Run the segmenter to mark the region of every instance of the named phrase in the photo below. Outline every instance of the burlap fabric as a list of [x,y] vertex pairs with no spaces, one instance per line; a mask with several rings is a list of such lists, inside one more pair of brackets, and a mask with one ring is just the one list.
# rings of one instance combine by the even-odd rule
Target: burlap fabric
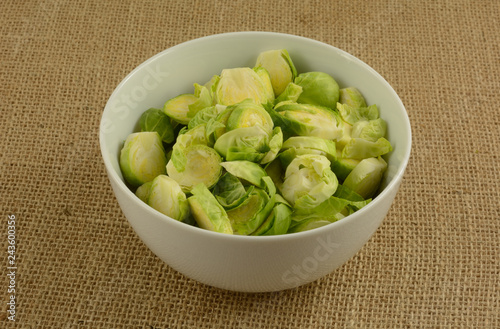
[[[31,1],[4,0],[0,6],[0,195],[1,199],[0,218],[0,328],[423,328],[500,328],[500,157],[500,23],[500,1],[445,0],[433,1],[293,1],[279,0],[257,1],[63,1],[53,0]],[[384,223],[360,252],[342,267],[318,281],[296,289],[276,293],[250,294],[227,292],[200,284],[179,274],[152,254],[130,228],[112,193],[101,158],[98,141],[99,122],[105,104],[113,89],[133,68],[156,53],[181,42],[211,34],[246,30],[261,30],[290,33],[316,39],[350,52],[380,72],[399,94],[408,111],[413,131],[413,153],[399,193]],[[15,217],[15,323],[9,319],[10,286],[8,221]]]

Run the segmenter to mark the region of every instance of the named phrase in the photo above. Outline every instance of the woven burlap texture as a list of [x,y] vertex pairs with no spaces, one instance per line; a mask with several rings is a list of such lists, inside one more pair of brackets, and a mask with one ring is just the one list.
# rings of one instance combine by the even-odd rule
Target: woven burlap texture
[[[500,328],[500,165],[500,109],[500,1],[439,0],[435,1],[290,1],[280,0],[258,1],[59,1],[55,0],[23,1],[5,0],[0,7],[0,200],[1,231],[0,328],[463,328]],[[413,129],[412,156],[395,202],[381,227],[360,252],[339,269],[315,282],[292,290],[263,294],[233,293],[202,285],[179,274],[151,253],[132,230],[113,196],[100,155],[98,137],[99,123],[105,103],[116,86],[132,69],[158,52],[184,41],[217,33],[245,30],[274,31],[309,37],[336,46],[360,58],[382,74],[398,93],[407,109]],[[8,319],[9,296],[7,216],[16,216],[16,323]]]

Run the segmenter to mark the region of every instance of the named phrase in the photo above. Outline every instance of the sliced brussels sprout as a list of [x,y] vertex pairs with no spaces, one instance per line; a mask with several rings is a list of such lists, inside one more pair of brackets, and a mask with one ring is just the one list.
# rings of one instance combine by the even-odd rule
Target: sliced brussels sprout
[[153,181],[149,181],[149,182],[143,184],[136,189],[135,195],[141,200],[146,203],[148,202],[148,200],[150,193],[152,182]]
[[184,171],[187,163],[187,159],[185,149],[192,145],[209,145],[206,136],[206,125],[202,124],[197,126],[192,129],[183,131],[178,135],[175,143],[172,148],[171,161],[176,170],[180,172]]
[[189,217],[190,211],[186,196],[177,182],[171,178],[165,175],[159,175],[153,180],[150,188],[148,200],[147,202],[149,206],[170,217],[179,221],[184,221]]
[[338,186],[338,182],[337,178],[330,168],[330,162],[326,157],[321,155],[306,154],[297,156],[286,168],[284,180],[282,187],[282,196],[296,209],[310,209],[318,205],[333,195]]
[[214,147],[227,161],[244,160],[255,162],[260,162],[269,150],[269,134],[259,125],[254,125],[256,126],[237,128],[225,133],[216,140]]
[[366,158],[375,157],[388,153],[392,151],[392,147],[389,141],[381,136],[376,142],[372,142],[362,138],[352,138],[347,144],[342,151],[342,158],[348,158],[361,160]]
[[361,93],[357,88],[353,87],[346,87],[348,88],[344,88],[340,89],[339,102],[355,108],[364,107],[368,106],[365,100],[365,99]]
[[288,84],[294,80],[297,75],[297,71],[286,49],[280,49],[278,50],[271,50],[260,53],[256,62],[256,67],[262,67],[268,71],[275,96],[280,95],[285,89]]
[[252,184],[247,190],[238,178],[227,171],[219,180],[215,186],[213,192],[214,195],[220,204],[226,209],[231,209],[237,206],[243,202],[247,198],[249,193],[253,190],[254,186]]
[[139,124],[142,132],[157,132],[163,142],[168,143],[172,143],[175,139],[174,129],[170,119],[161,109],[151,108],[143,112],[139,120]]
[[351,172],[344,181],[343,185],[347,187],[363,197],[365,199],[371,198],[377,191],[381,182],[383,175],[387,168],[387,163],[380,157],[376,158],[371,158],[363,159]]
[[215,92],[215,99],[218,104],[226,105],[230,105],[238,103],[248,98],[253,100],[259,104],[265,104],[274,100],[274,93],[272,90],[269,76],[267,73],[267,78],[270,81],[263,81],[263,76],[265,76],[262,71],[258,73],[253,69],[246,67],[227,69],[222,70]]
[[[284,133],[286,132],[288,136],[298,135],[305,136],[313,136],[333,140],[337,140],[343,136],[343,124],[339,114],[335,111],[325,107],[306,104],[296,104],[287,103],[283,104],[279,103],[274,110],[275,114],[273,119],[276,126],[280,126]],[[279,114],[279,118],[275,117]]]
[[222,160],[220,156],[213,148],[200,144],[193,144],[184,149],[184,155],[187,160],[183,171],[179,171],[174,164],[174,159],[171,159],[166,166],[166,169],[169,176],[178,182],[184,192],[190,192],[193,187],[201,183],[205,184],[209,188],[213,187],[216,184],[222,173],[222,169],[221,164]]
[[356,122],[362,120],[374,120],[379,118],[379,112],[378,108],[375,104],[367,107],[352,107],[346,104],[337,103],[337,108],[343,120],[348,123],[352,125]]
[[165,103],[163,108],[163,112],[177,122],[184,125],[188,124],[192,116],[188,115],[189,111],[189,106],[194,103],[198,101],[198,97],[193,94],[181,94],[169,100]]
[[335,109],[336,105],[339,100],[339,86],[333,77],[326,73],[322,72],[307,72],[298,75],[293,82],[302,87],[302,91],[297,102],[300,103],[317,105],[330,108],[331,109]]
[[129,135],[126,139],[120,153],[120,167],[123,175],[127,183],[134,187],[137,187],[152,180],[157,176],[165,173],[165,166],[167,162],[165,153],[160,136],[157,132],[137,132]]
[[191,191],[192,195],[187,199],[193,216],[195,219],[199,227],[212,231],[227,234],[233,234],[232,227],[226,212],[222,206],[218,203],[216,199],[207,187],[203,184],[197,184]]
[[386,136],[387,126],[386,122],[383,119],[379,118],[378,119],[366,121],[367,120],[363,120],[355,122],[352,127],[352,138],[361,138],[372,142],[376,142],[380,138]]
[[238,161],[230,161],[222,162],[220,165],[226,169],[226,171],[239,178],[246,182],[250,183],[258,187],[264,188],[265,185],[262,179],[267,175],[266,171],[259,164],[252,162],[244,160]]
[[267,111],[259,104],[254,103],[252,100],[248,99],[236,104],[235,104],[234,108],[229,116],[227,120],[226,127],[227,131],[239,128],[246,127],[251,127],[256,125],[260,125],[269,136],[273,129],[273,122],[271,117]]

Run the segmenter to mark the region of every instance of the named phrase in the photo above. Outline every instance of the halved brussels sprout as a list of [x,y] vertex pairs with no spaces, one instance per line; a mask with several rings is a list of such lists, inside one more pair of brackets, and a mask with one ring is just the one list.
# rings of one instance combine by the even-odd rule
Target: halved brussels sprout
[[[273,119],[276,125],[280,126],[285,134],[286,131],[287,136],[299,135],[304,136],[313,136],[332,140],[336,140],[342,137],[343,133],[343,124],[339,114],[335,111],[328,108],[314,105],[291,103],[280,103],[275,107],[274,112],[275,117]],[[280,116],[276,119],[276,115]]]
[[379,112],[378,107],[374,104],[367,107],[353,107],[346,104],[337,103],[337,108],[343,120],[348,123],[352,125],[356,122],[362,120],[374,120],[379,118]]
[[120,153],[120,167],[126,182],[132,186],[137,187],[152,180],[157,176],[165,173],[165,166],[167,162],[165,153],[160,136],[157,132],[140,132],[130,134],[126,139],[123,147]]
[[213,195],[204,184],[197,184],[191,191],[192,195],[187,199],[193,216],[195,219],[199,227],[212,231],[228,234],[233,234],[232,227],[226,212]]
[[183,221],[189,217],[190,211],[186,196],[177,182],[171,178],[165,175],[158,175],[152,182],[150,187],[149,196],[147,200],[148,205],[162,213],[176,220]]
[[336,145],[334,141],[318,137],[310,136],[292,136],[286,140],[283,144],[282,149],[284,150],[292,148],[297,149],[309,149],[321,151],[323,155],[327,157],[329,161],[335,161],[337,157]]
[[299,103],[309,104],[327,107],[334,110],[339,99],[339,86],[333,77],[326,73],[322,72],[307,72],[298,75],[293,82],[302,87],[302,92],[297,101]]
[[185,150],[190,146],[199,144],[202,145],[209,145],[206,136],[206,127],[203,123],[189,130],[185,130],[181,131],[177,138],[175,143],[172,148],[171,160],[176,170],[180,172],[184,171],[187,163],[187,159]]
[[362,138],[352,138],[342,150],[342,158],[348,158],[361,160],[366,158],[375,157],[388,153],[392,151],[392,147],[389,141],[381,136],[376,142],[372,142]]
[[[240,67],[242,68],[223,69],[215,91],[215,99],[218,104],[226,105],[230,105],[238,103],[248,98],[250,98],[259,104],[265,104],[274,100],[274,93],[272,89],[269,76],[265,70],[266,75],[261,72],[258,73],[253,69],[246,67]],[[267,81],[263,80],[263,76]]]
[[340,93],[339,102],[347,105],[354,108],[365,107],[367,106],[366,102],[363,96],[359,90],[357,88],[353,87],[346,87],[348,88],[344,88],[340,89]]
[[175,166],[172,158],[165,167],[169,176],[178,182],[184,192],[190,192],[194,186],[203,183],[209,188],[215,185],[222,173],[222,169],[221,165],[222,160],[220,156],[213,148],[200,144],[193,144],[184,149],[184,155],[187,160],[183,171],[179,171]]
[[366,199],[372,197],[378,189],[382,179],[383,175],[387,168],[387,163],[380,157],[376,158],[368,158],[361,161],[351,172],[344,181],[343,185],[349,188]]
[[297,72],[287,50],[285,49],[280,49],[278,50],[271,50],[260,53],[256,62],[256,67],[262,67],[268,71],[275,96],[280,95],[285,89],[287,85],[295,79]]
[[352,127],[352,138],[362,138],[372,142],[376,142],[380,138],[386,136],[387,126],[386,122],[383,119],[379,118],[378,119],[366,121],[367,120],[363,120],[355,122]]
[[234,107],[227,120],[226,126],[226,130],[228,131],[239,128],[246,127],[251,127],[256,125],[260,125],[268,135],[271,134],[274,125],[271,117],[267,111],[259,104],[254,103],[252,100],[248,99],[234,105]]
[[149,198],[152,181],[150,181],[148,182],[143,184],[136,189],[135,195],[144,202],[147,203]]
[[227,132],[217,139],[214,145],[215,150],[224,157],[227,161],[244,160],[255,162],[260,162],[269,150],[269,136],[265,130],[259,125],[255,125],[257,126],[238,128]]
[[215,119],[221,113],[226,109],[226,106],[218,104],[216,105],[207,107],[201,110],[197,113],[194,116],[189,122],[188,125],[188,129],[190,130],[197,126],[201,124],[208,124],[208,123],[211,119]]
[[189,106],[195,103],[199,99],[193,94],[182,94],[170,99],[165,103],[163,108],[163,112],[177,122],[187,126],[191,118],[188,114],[189,110]]
[[285,173],[284,181],[282,187],[282,196],[296,209],[309,209],[318,205],[333,195],[338,186],[338,182],[337,178],[330,168],[330,162],[326,157],[321,155],[306,154],[297,156],[288,166]]
[[170,119],[161,109],[151,108],[143,112],[139,120],[139,124],[142,132],[157,132],[160,136],[161,140],[166,143],[172,143],[175,139],[174,129]]

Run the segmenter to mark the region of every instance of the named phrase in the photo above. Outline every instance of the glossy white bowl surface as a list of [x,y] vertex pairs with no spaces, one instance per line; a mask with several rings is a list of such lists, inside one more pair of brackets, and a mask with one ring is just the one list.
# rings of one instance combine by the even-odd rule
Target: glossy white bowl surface
[[[349,54],[330,45],[306,38],[285,34],[266,32],[235,32],[204,37],[183,43],[168,49],[147,60],[130,73],[118,86],[112,94],[103,112],[100,129],[100,144],[104,163],[116,198],[127,219],[142,241],[161,259],[174,269],[197,281],[223,289],[247,292],[267,292],[293,288],[316,280],[332,272],[356,254],[375,232],[385,217],[397,193],[410,155],[411,145],[411,128],[405,108],[397,94],[384,78],[366,64]],[[125,185],[118,163],[119,152],[127,135],[137,129],[138,120],[143,111],[151,107],[161,108],[166,100],[181,93],[192,93],[194,82],[202,84],[225,68],[248,66],[253,67],[257,55],[264,50],[286,48],[299,72],[322,71],[331,74],[341,87],[355,86],[362,92],[369,104],[378,104],[382,118],[388,123],[388,137],[394,149],[386,158],[388,169],[383,184],[383,191],[368,205],[354,214],[330,225],[310,231],[280,236],[233,236],[216,233],[190,226],[172,219],[151,208],[138,199]]]

